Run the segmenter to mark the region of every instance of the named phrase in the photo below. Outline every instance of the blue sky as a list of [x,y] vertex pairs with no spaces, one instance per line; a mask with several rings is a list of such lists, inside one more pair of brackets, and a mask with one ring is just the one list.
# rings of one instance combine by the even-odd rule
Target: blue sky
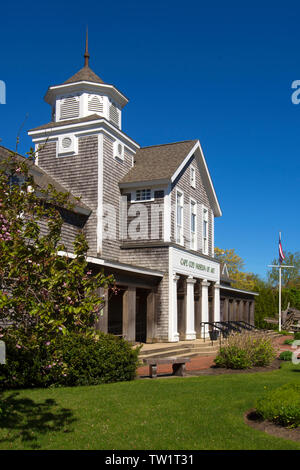
[[292,103],[292,82],[300,79],[300,6],[295,2],[262,1],[226,2],[218,0],[212,3],[199,1],[116,1],[112,3],[87,0],[83,2],[54,0],[50,3],[16,1],[1,3],[1,50],[0,80],[6,82],[6,105],[0,105],[0,137],[4,146],[15,149],[17,135],[27,113],[27,119],[20,133],[19,151],[24,154],[32,144],[26,130],[51,121],[50,107],[42,100],[49,85],[62,83],[83,66],[84,38],[87,23],[89,28],[90,67],[106,82],[116,85],[130,100],[123,112],[123,131],[143,146],[198,138],[202,146],[223,214],[215,223],[215,245],[222,248],[233,248],[245,260],[245,269],[264,276],[268,265],[278,254],[278,231],[282,232],[283,250],[299,251],[300,229],[299,207],[300,197],[300,106]]

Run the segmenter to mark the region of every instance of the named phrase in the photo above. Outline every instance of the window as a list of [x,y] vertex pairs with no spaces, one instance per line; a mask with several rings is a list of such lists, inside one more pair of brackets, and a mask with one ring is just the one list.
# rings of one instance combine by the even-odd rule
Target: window
[[202,219],[203,224],[202,231],[202,250],[203,254],[208,254],[208,209],[204,207],[203,206]]
[[157,190],[155,191],[154,192],[154,198],[156,199],[165,197],[164,196],[164,190]]
[[190,215],[191,219],[190,220],[190,248],[194,250],[197,250],[197,206],[195,201],[191,200]]
[[191,165],[190,172],[190,184],[194,189],[196,186],[196,177],[195,168],[192,166]]
[[151,189],[139,189],[141,190],[136,190],[136,201],[141,201],[150,200],[151,198]]
[[183,195],[181,192],[177,191],[176,200],[176,242],[180,244],[183,244]]

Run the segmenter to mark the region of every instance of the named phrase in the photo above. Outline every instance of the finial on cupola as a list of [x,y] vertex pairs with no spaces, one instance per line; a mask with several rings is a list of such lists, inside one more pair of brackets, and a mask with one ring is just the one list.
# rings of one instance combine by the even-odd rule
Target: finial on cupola
[[88,52],[88,28],[87,26],[86,35],[86,43],[85,47],[84,62],[84,67],[89,67],[89,58],[90,56]]

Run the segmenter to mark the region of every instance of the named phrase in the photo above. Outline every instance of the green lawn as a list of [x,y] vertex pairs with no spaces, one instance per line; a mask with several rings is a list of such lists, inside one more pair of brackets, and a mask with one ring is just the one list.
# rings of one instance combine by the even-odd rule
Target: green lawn
[[273,437],[249,427],[243,422],[243,415],[267,389],[273,389],[285,383],[300,381],[300,366],[284,362],[282,369],[266,373],[233,374],[227,375],[145,380],[87,387],[61,388],[9,391],[0,395],[5,412],[0,419],[0,449],[57,449],[96,450],[107,449],[122,450],[126,449],[165,450],[239,450],[276,450],[300,449],[300,443]]

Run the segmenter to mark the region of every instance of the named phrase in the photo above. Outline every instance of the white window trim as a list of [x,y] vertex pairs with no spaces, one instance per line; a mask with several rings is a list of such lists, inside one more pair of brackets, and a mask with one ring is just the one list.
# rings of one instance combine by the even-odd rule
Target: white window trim
[[[56,146],[56,157],[58,158],[70,156],[78,155],[78,136],[73,133],[70,133],[66,134],[61,134],[58,138]],[[71,141],[70,147],[64,148],[63,149],[62,142],[64,138],[69,138]]]
[[[195,190],[196,186],[196,171],[195,166],[191,165],[190,168],[190,186],[194,188]],[[192,179],[192,175],[194,172],[194,182]]]
[[[204,205],[202,205],[202,215],[201,219],[202,227],[202,253],[206,255],[208,255],[209,251],[209,229],[209,213],[208,208]],[[206,244],[206,248],[205,250],[205,246],[204,239],[205,241],[203,228],[204,220],[204,213],[205,209],[207,212],[207,231]]]
[[[175,208],[176,206],[176,211],[175,224],[176,222],[175,231],[175,239],[176,243],[181,245],[184,246],[184,193],[182,190],[176,189],[176,201]],[[181,230],[180,239],[178,242],[178,233],[177,214],[177,206],[178,192],[182,197],[182,221]]]
[[[196,200],[195,200],[192,198],[190,198],[190,249],[197,251],[198,247],[197,233],[198,225],[198,209]],[[192,220],[192,205],[194,205],[195,209],[195,225],[194,240],[194,244],[192,244],[192,226],[191,222]]]
[[211,227],[212,235],[211,251],[211,255],[212,257],[216,256],[214,254],[214,226],[215,220],[213,211],[211,211],[211,217],[212,223]]
[[[131,192],[132,196],[131,203],[139,203],[150,202],[154,201],[154,192],[152,188],[146,187],[147,188],[143,187],[144,188],[138,188],[134,191]],[[150,199],[143,199],[137,200],[136,197],[136,193],[137,191],[148,190],[146,189],[150,189],[151,196]]]

